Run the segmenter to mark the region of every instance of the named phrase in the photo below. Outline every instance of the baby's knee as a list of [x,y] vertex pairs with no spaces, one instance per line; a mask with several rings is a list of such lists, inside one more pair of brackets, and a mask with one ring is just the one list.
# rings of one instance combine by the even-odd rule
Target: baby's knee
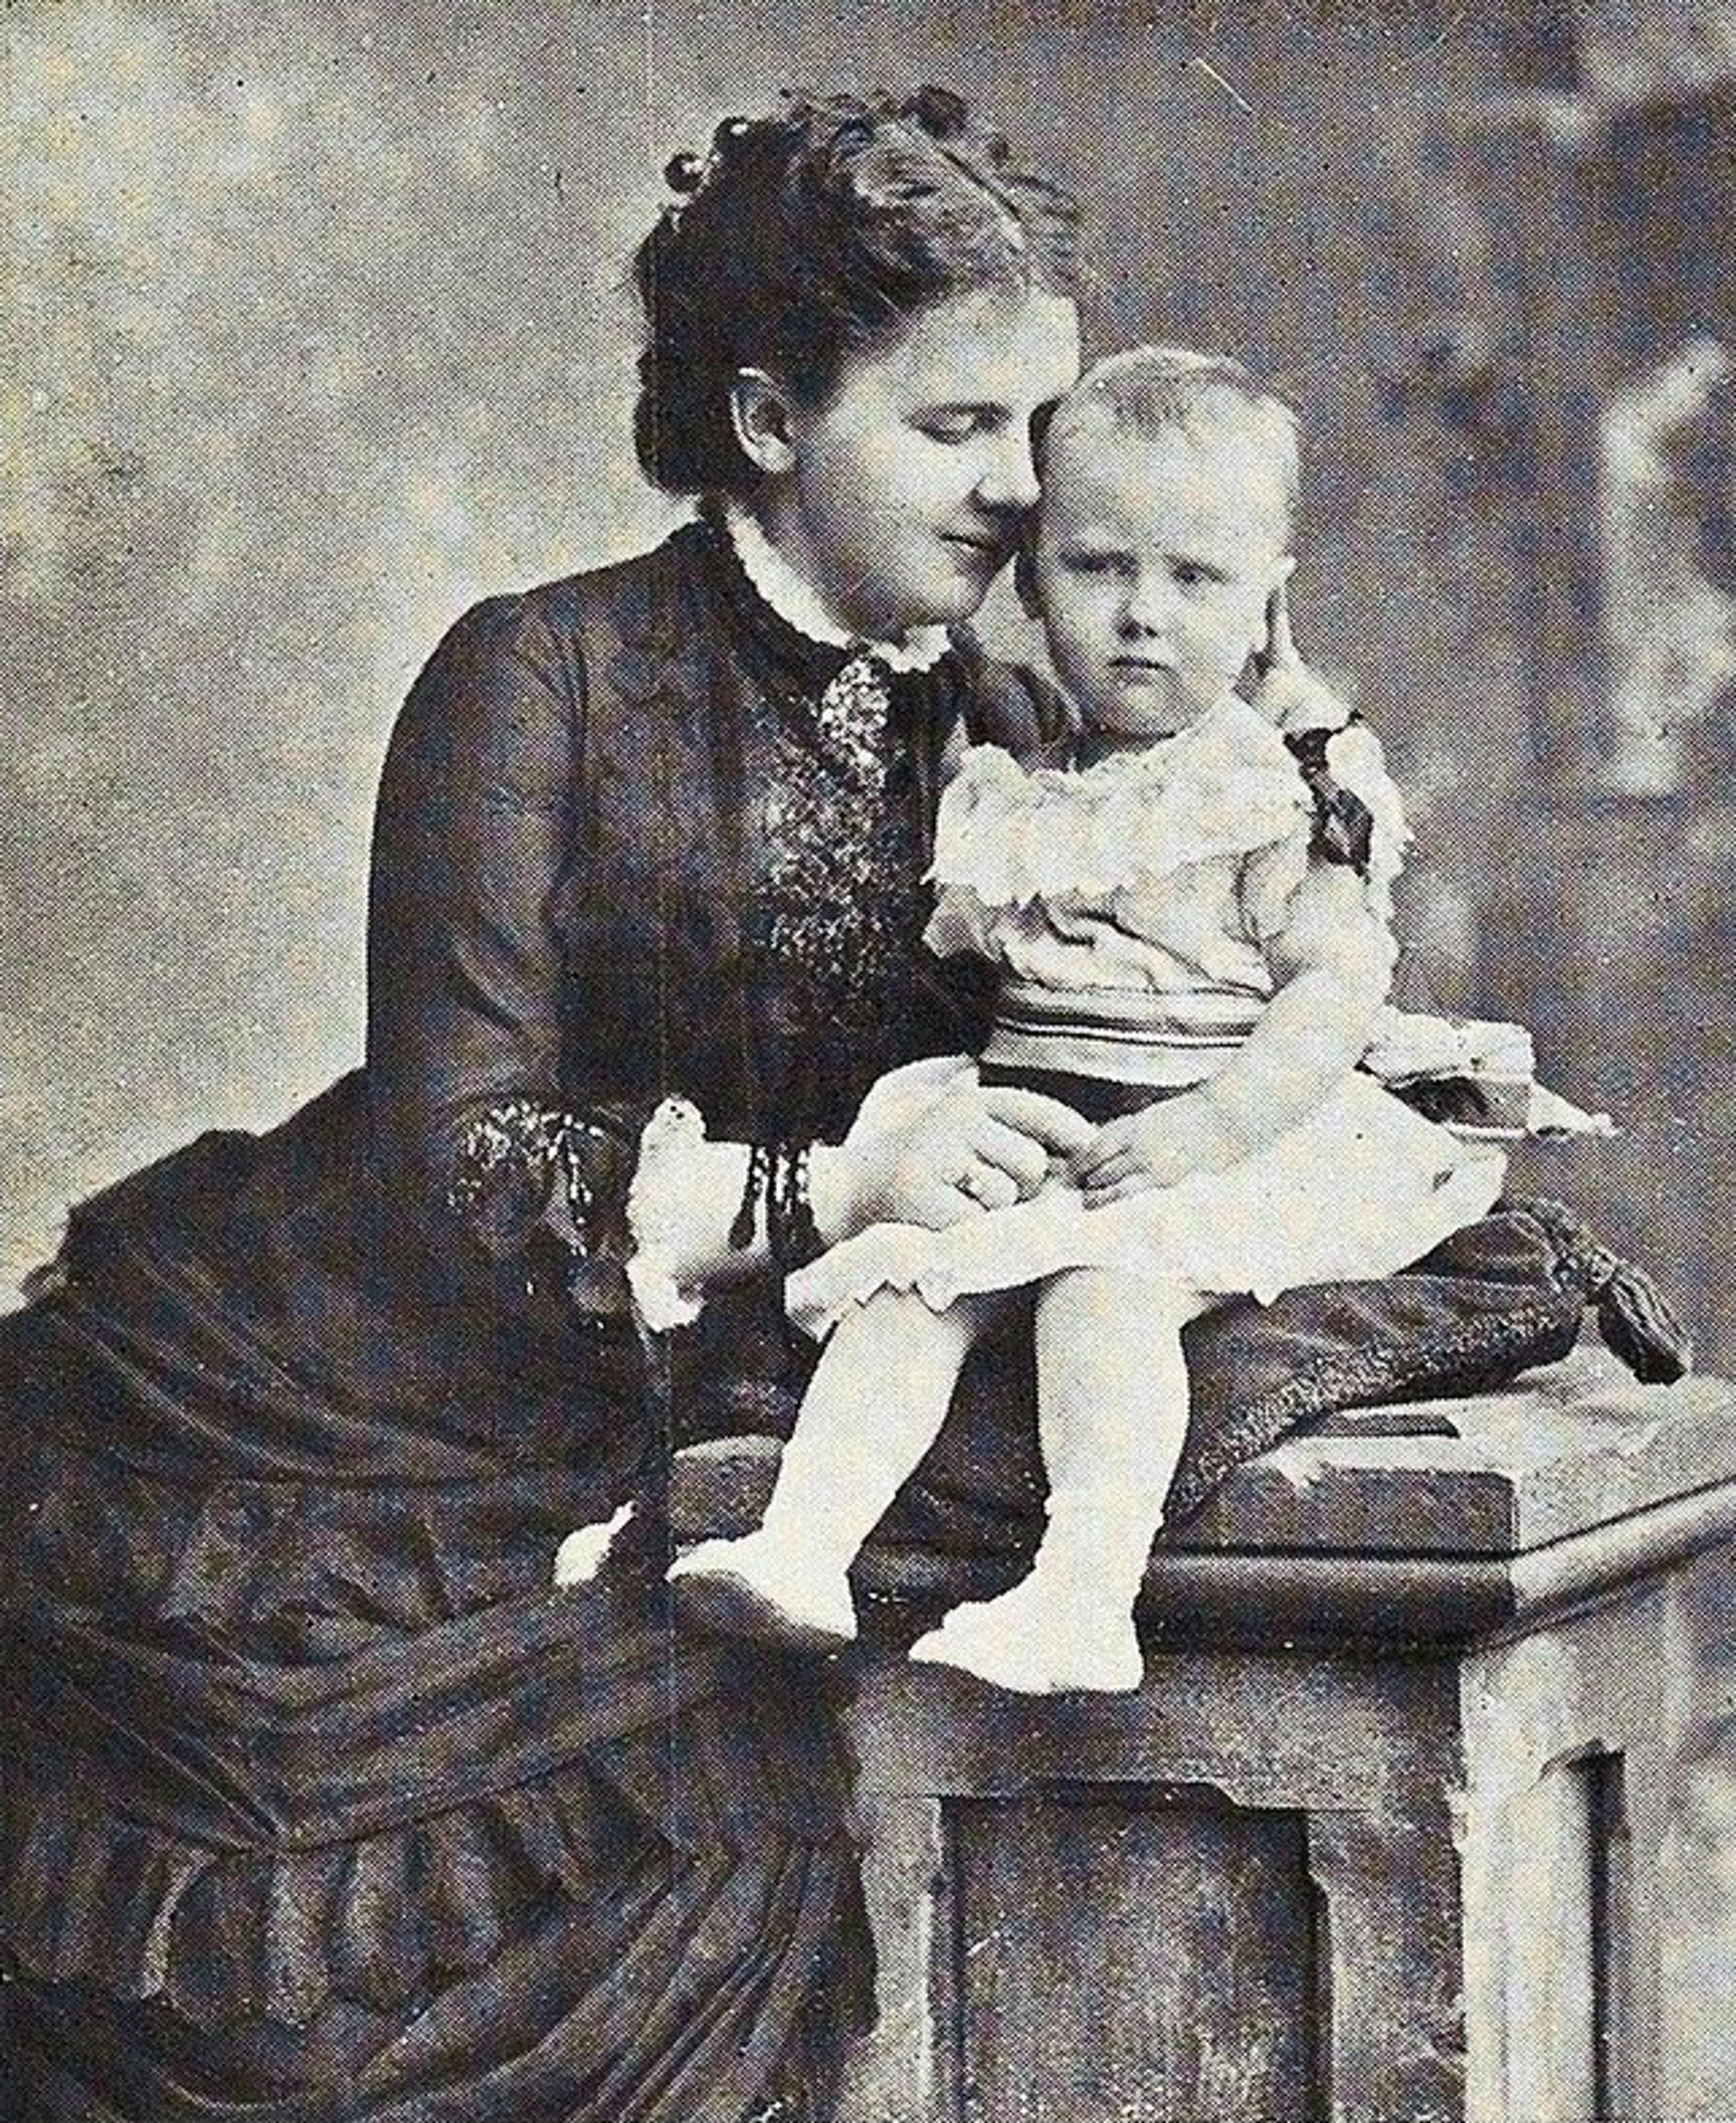
[[841,1319],[837,1332],[868,1338],[891,1338],[906,1344],[973,1343],[994,1323],[1002,1303],[999,1293],[962,1296],[943,1308],[931,1304],[918,1290],[886,1286],[874,1291]]
[[1079,1319],[1111,1329],[1134,1325],[1152,1333],[1176,1332],[1217,1301],[1192,1287],[1170,1279],[1143,1276],[1134,1271],[1114,1267],[1084,1266],[1052,1278],[1039,1296],[1039,1310],[1054,1317]]

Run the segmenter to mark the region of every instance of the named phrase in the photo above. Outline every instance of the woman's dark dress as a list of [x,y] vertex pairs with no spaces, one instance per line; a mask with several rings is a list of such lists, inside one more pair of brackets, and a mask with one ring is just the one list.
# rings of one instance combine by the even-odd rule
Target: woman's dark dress
[[[0,2115],[36,2123],[817,2123],[870,1984],[841,1747],[821,1671],[759,1651],[676,1641],[667,1625],[657,1501],[673,1444],[704,1432],[788,1428],[801,1383],[769,1277],[713,1297],[697,1326],[643,1347],[625,1309],[624,1192],[643,1122],[666,1093],[692,1099],[717,1136],[837,1135],[885,1068],[976,1043],[989,997],[958,991],[917,948],[942,757],[954,732],[1023,750],[1054,734],[1054,702],[961,640],[929,674],[895,678],[879,748],[839,741],[819,707],[846,654],[806,641],[757,598],[720,531],[700,522],[639,560],[479,607],[440,645],[399,719],[381,784],[371,897],[368,1064],[267,1136],[209,1136],[75,1211],[54,1292],[0,1325],[1,2016]],[[1391,1282],[1292,1292],[1271,1308],[1227,1307],[1189,1329],[1193,1408],[1172,1516],[1297,1423],[1335,1406],[1499,1381],[1571,1347],[1588,1294],[1643,1376],[1677,1375],[1654,1293],[1555,1209],[1498,1214]],[[879,1547],[1008,1581],[1040,1521],[1028,1343],[1017,1322],[972,1356],[953,1422],[880,1531]],[[558,1541],[639,1497],[638,1537],[591,1586],[550,1588]]]
[[[1041,700],[962,643],[929,674],[896,678],[883,775],[830,753],[814,706],[845,658],[788,630],[751,591],[723,535],[700,523],[634,562],[483,605],[454,627],[417,683],[395,732],[380,798],[372,875],[368,1065],[267,1136],[209,1136],[75,1212],[58,1290],[0,1328],[7,1430],[4,1535],[7,1694],[0,1913],[12,1998],[9,2091],[21,2116],[363,2123],[584,2118],[593,2123],[718,2123],[819,2114],[841,2037],[863,2011],[868,1966],[834,1720],[811,1668],[670,1637],[653,1551],[585,1589],[550,1590],[559,1538],[656,1487],[674,1433],[767,1426],[790,1406],[787,1342],[768,1281],[712,1302],[698,1327],[644,1354],[623,1305],[621,1189],[643,1117],[667,1091],[693,1099],[716,1136],[836,1133],[883,1068],[971,1038],[970,1010],[916,954],[940,753],[954,725],[1020,747],[1043,734]],[[592,1241],[588,1268],[569,1248],[575,1215]]]

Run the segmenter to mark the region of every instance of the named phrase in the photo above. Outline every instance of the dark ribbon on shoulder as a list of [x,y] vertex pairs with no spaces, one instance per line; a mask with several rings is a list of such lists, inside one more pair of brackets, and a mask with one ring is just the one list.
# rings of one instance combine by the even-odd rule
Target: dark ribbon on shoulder
[[1313,847],[1326,860],[1350,866],[1366,877],[1372,855],[1373,817],[1367,804],[1336,780],[1327,765],[1327,748],[1335,729],[1317,727],[1285,733],[1284,740],[1311,793],[1316,810]]

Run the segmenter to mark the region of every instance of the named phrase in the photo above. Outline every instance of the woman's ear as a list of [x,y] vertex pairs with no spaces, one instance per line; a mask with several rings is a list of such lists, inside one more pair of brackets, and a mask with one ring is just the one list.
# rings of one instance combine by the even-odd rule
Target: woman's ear
[[732,424],[737,444],[748,460],[762,473],[775,475],[788,471],[795,464],[790,394],[767,372],[756,367],[737,369],[730,389],[729,403]]

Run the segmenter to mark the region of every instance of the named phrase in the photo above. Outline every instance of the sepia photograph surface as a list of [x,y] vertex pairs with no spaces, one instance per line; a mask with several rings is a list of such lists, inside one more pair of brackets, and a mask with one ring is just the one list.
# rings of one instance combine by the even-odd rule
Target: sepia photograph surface
[[1716,0],[11,0],[0,12],[0,2117],[14,2123],[1736,2123],[1736,7]]

